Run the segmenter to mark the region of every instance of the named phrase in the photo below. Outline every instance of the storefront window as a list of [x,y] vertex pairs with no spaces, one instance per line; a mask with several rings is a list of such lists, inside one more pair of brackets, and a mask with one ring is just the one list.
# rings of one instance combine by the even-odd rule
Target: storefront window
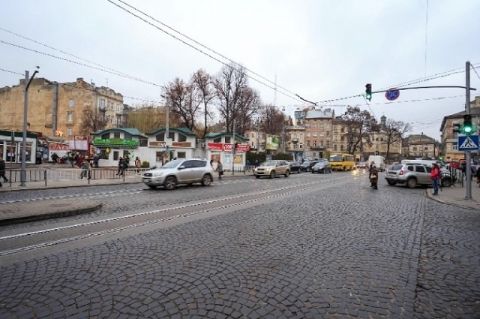
[[144,147],[148,146],[148,139],[144,138],[140,138],[139,141],[139,146],[143,146]]
[[187,139],[186,135],[180,134],[178,136],[179,142],[185,142]]
[[225,136],[225,143],[231,143],[231,137],[229,136]]
[[16,146],[16,142],[13,143],[13,146],[11,142],[7,142],[6,145],[7,149],[6,150],[7,154],[6,159],[7,162],[15,162],[15,155],[17,150]]
[[156,141],[164,141],[165,133],[160,133],[156,135]]
[[124,134],[124,139],[127,140],[131,140],[132,138],[133,137],[129,134],[124,133],[126,134]]
[[175,133],[173,132],[169,132],[169,139],[172,139],[170,140],[175,141]]
[[216,143],[221,143],[221,137],[217,137],[219,138],[215,138],[213,142]]
[[119,152],[117,151],[113,151],[113,160],[116,161],[119,159]]
[[120,138],[120,132],[114,132],[114,138]]
[[110,138],[110,134],[108,133],[104,134],[100,137],[103,139],[109,139]]

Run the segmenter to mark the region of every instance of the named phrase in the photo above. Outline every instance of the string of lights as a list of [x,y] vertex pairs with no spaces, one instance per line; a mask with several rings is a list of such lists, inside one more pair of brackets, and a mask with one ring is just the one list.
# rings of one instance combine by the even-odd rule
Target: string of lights
[[256,72],[251,69],[241,65],[237,62],[229,58],[223,54],[203,44],[189,36],[168,25],[154,17],[122,0],[116,0],[119,2],[127,6],[137,12],[160,24],[170,30],[180,35],[199,46],[213,53],[238,67],[243,67],[247,71],[262,79],[289,93],[290,94],[295,95],[297,94],[278,84],[264,76]]
[[[231,65],[207,52],[191,44],[168,31],[151,22],[128,9],[116,3],[111,0],[106,0],[110,3],[131,15],[144,22],[175,39],[195,50],[206,56],[227,67],[231,67]],[[258,79],[251,75],[248,75],[249,78],[258,83],[278,92],[279,93],[294,100],[299,100],[298,96],[282,91],[284,90],[279,90],[275,87],[268,84],[263,81]],[[247,68],[243,67],[245,70]]]

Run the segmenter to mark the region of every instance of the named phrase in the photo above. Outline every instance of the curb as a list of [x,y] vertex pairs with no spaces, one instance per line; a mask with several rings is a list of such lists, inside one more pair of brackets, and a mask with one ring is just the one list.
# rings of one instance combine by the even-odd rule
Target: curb
[[92,212],[102,207],[103,206],[102,202],[90,207],[71,209],[73,210],[67,210],[59,211],[51,213],[35,215],[26,216],[17,218],[11,218],[0,220],[0,226],[10,225],[28,222],[48,219],[58,217],[63,217],[72,216]]
[[473,207],[461,205],[456,203],[454,203],[439,199],[438,197],[435,197],[430,193],[428,189],[425,190],[426,197],[430,199],[443,204],[461,208],[466,209],[468,209],[478,211],[478,209]]

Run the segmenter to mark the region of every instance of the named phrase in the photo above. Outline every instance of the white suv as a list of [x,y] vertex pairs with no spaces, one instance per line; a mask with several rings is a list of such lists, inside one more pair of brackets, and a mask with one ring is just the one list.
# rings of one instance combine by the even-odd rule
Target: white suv
[[204,186],[209,186],[213,180],[213,170],[210,164],[206,160],[200,159],[178,159],[171,161],[159,168],[155,168],[147,171],[141,176],[143,181],[149,188],[155,188],[158,186],[164,186],[165,189],[171,190],[175,189],[178,184],[187,184],[200,183]]

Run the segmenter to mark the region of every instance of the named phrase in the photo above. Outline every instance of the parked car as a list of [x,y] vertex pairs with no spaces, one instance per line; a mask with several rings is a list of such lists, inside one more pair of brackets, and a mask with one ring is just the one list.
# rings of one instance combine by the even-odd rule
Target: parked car
[[256,178],[259,178],[263,176],[267,176],[271,178],[274,178],[280,175],[285,175],[283,176],[288,177],[290,174],[290,166],[286,161],[282,160],[270,160],[261,164],[254,170],[254,174]]
[[299,162],[291,162],[290,165],[290,173],[297,173],[297,174],[301,172],[301,163]]
[[323,174],[327,173],[331,173],[332,171],[330,164],[328,160],[319,160],[316,164],[312,166],[311,171],[313,173],[323,173]]
[[178,184],[187,184],[200,183],[204,186],[209,186],[213,180],[213,170],[210,164],[206,160],[200,159],[177,159],[169,162],[161,167],[152,169],[144,172],[142,176],[142,179],[145,184],[152,189],[162,185],[166,189],[171,190],[175,189]]
[[319,161],[317,160],[314,160],[310,161],[306,161],[301,164],[301,171],[303,172],[307,172],[311,171],[311,168]]
[[[410,188],[414,188],[418,185],[431,185],[432,183],[430,176],[431,166],[425,164],[417,163],[398,163],[400,164],[395,164],[388,168],[385,175],[385,180],[386,178],[388,184],[392,186],[398,184],[405,184]],[[450,173],[447,169],[441,168],[441,176],[442,174],[441,183],[442,187],[450,187],[452,183],[452,179]]]

